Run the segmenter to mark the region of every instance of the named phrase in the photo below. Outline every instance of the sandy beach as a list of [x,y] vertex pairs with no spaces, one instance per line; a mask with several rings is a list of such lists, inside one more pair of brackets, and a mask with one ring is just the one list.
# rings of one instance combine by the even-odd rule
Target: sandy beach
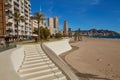
[[72,50],[62,54],[63,55],[60,55],[71,67],[73,69],[77,76],[79,76],[81,80],[120,80],[120,40],[106,39],[101,39],[87,38],[83,38],[83,41],[75,42],[74,41],[70,43],[73,47],[73,49]]

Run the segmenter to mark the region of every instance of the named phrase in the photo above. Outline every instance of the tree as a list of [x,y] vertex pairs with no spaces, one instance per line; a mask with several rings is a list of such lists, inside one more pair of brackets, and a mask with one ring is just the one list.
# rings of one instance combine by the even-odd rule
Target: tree
[[34,28],[34,30],[33,34],[38,34],[38,28]]
[[[50,31],[46,26],[45,28],[41,26],[40,28],[40,38],[46,40],[47,40],[50,35]],[[38,34],[39,29],[38,31],[38,29],[35,29],[34,33],[37,34]]]
[[82,40],[81,39],[81,36],[80,27],[77,32],[78,34],[78,41]]
[[80,28],[76,31],[75,30],[74,36],[74,40],[77,41],[78,40],[79,41],[83,40],[82,39]]
[[75,30],[74,37],[74,41],[78,40],[77,39],[77,32]]
[[50,35],[50,31],[46,26],[43,31],[45,41],[46,40],[47,40]]
[[55,36],[55,38],[61,38],[62,36],[62,34],[58,33],[56,33]]
[[16,21],[17,33],[17,42],[19,42],[19,32],[18,28],[20,21],[25,22],[25,20],[24,16],[22,16],[17,12],[15,12],[12,16],[12,18]]
[[40,24],[44,19],[45,21],[45,17],[43,13],[41,12],[36,12],[33,18],[36,20],[37,20],[38,24],[38,40],[40,40]]

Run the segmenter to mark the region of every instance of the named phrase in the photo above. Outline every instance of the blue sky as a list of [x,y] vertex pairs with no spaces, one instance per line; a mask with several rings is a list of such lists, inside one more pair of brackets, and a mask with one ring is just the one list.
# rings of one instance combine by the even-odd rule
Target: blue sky
[[67,26],[69,27],[73,29],[73,30],[77,30],[79,27],[82,30],[86,30],[94,28],[99,29],[104,29],[113,30],[119,32],[120,32],[120,0],[30,0],[31,2],[32,13],[34,13],[40,10],[40,5],[42,9],[42,11],[46,16],[47,18],[50,17],[58,16],[59,18],[59,28],[61,29],[63,28],[63,24],[64,20],[67,20],[69,25]]

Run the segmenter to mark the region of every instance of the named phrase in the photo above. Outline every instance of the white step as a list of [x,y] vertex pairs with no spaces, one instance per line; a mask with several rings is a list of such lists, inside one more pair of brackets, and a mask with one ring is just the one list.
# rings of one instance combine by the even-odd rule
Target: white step
[[50,63],[53,61],[49,60],[47,61],[40,61],[28,63],[23,63],[23,65],[27,65],[39,63],[43,62]]
[[29,56],[40,55],[37,53],[33,54],[29,54],[27,52],[25,56]]
[[25,61],[30,61],[33,60],[31,61],[35,60],[42,59],[42,57],[38,57],[36,58],[25,58]]
[[33,60],[29,61],[27,61],[27,60],[23,62],[26,63],[30,63],[34,62],[43,61],[43,59],[39,59],[35,60],[31,61]]
[[57,66],[56,68],[56,66],[44,52],[39,44],[37,45],[29,45],[25,46],[25,58],[22,66],[20,70],[19,71],[19,72],[21,76],[24,80],[67,80],[65,76],[65,75],[62,74],[62,70],[61,72]]
[[[46,77],[46,78],[39,79],[39,80],[67,80],[66,77],[63,74],[58,74],[59,77],[56,76],[54,75],[54,76]],[[38,80],[38,79],[37,79]]]
[[35,51],[35,52],[30,53],[32,52],[25,52],[27,56],[28,55],[32,55],[37,54],[39,53]]
[[32,68],[28,68],[24,69],[26,68],[21,68],[19,72],[22,72],[31,70],[43,68],[48,67],[55,66],[55,64],[51,63],[53,64],[47,65],[37,66]]
[[38,58],[34,59],[28,59],[24,61],[26,63],[39,61],[44,60],[51,60],[48,58]]
[[40,56],[40,54],[33,54],[35,55],[26,55],[26,57],[31,57],[32,56],[32,57],[36,56]]
[[34,54],[38,52],[36,51],[25,51],[25,53],[32,54]]
[[[53,80],[56,79],[56,76],[53,75],[54,76],[46,77],[46,78],[39,79],[39,80]],[[38,80],[38,79],[37,79]]]
[[56,68],[50,69],[50,68],[42,70],[40,70],[38,71],[25,74],[21,74],[21,77],[24,77],[32,75],[39,74],[52,71],[59,69],[55,67]]
[[[39,62],[27,63],[25,65],[25,63],[22,65],[27,66],[31,65],[31,66],[36,64],[40,64],[38,63],[43,64],[44,62],[42,61],[37,61]],[[46,64],[47,63],[52,63],[52,61],[45,61]]]
[[29,80],[37,80],[41,79],[41,80],[48,77],[53,76],[55,76],[55,74],[61,74],[61,71],[57,70],[54,72],[56,73],[50,72],[40,74],[36,74],[31,76],[23,77],[24,79]]
[[46,56],[46,54],[45,54],[41,54],[39,55]]
[[37,66],[48,65],[53,63],[51,62],[52,63],[41,62],[39,63],[34,64],[22,65],[22,68],[28,68]]
[[27,58],[39,57],[42,55],[37,55],[39,56],[24,56]]
[[25,57],[26,60],[31,59],[42,58],[42,56],[37,56],[39,57],[28,57],[30,58]]
[[45,58],[42,60],[51,60],[49,58]]
[[57,77],[57,79],[52,79],[55,80],[67,80],[65,75],[61,74],[56,75]]
[[53,70],[51,69],[56,68],[58,69],[58,67],[54,66],[52,66],[50,67],[39,68],[35,69],[26,71],[20,72],[18,73],[22,74],[26,74],[35,72],[43,70],[49,69]]

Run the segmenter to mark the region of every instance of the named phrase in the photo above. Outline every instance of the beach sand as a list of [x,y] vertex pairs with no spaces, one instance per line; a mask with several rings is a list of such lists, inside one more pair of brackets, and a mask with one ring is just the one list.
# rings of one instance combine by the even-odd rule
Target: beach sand
[[80,80],[120,80],[120,40],[106,39],[101,39],[87,38],[83,38],[83,41],[75,42],[73,40],[70,44],[74,47],[73,48],[72,50],[62,54],[59,56],[61,57],[69,64],[74,71],[79,78],[80,76]]

